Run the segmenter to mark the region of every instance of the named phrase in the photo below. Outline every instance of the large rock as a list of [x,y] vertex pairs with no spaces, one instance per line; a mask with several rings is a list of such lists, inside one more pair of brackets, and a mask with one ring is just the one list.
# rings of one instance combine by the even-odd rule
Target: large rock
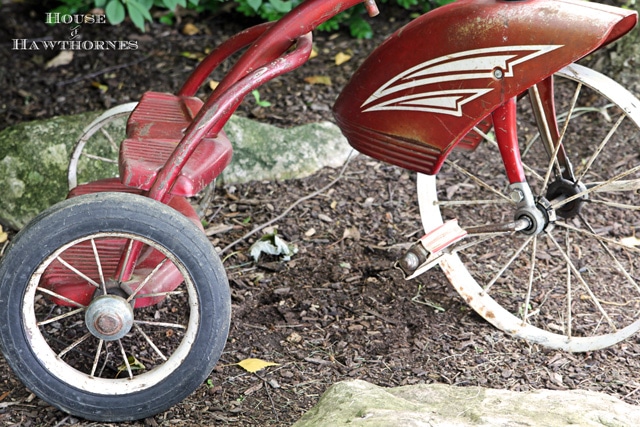
[[89,113],[71,117],[59,117],[48,120],[23,123],[3,130],[0,134],[0,187],[2,191],[0,198],[0,220],[14,228],[20,228],[30,219],[42,210],[64,198],[68,190],[66,174],[73,143],[82,130],[97,114]]
[[635,427],[640,425],[640,408],[626,403],[606,394],[581,390],[567,391],[542,390],[522,392],[474,387],[459,387],[440,384],[430,384],[389,388],[382,388],[363,381],[340,382],[330,387],[323,395],[318,404],[302,417],[293,427],[332,427],[349,426],[384,427],[397,426],[462,427],[561,426],[572,425],[584,427]]
[[[0,132],[0,186],[3,190],[0,199],[0,221],[16,229],[23,227],[32,217],[49,206],[65,198],[67,191],[67,171],[69,159],[78,138],[87,124],[101,113],[87,113],[75,116],[59,117],[53,119],[23,123]],[[225,128],[234,148],[234,156],[231,164],[223,174],[223,182],[244,182],[250,180],[270,180],[302,177],[311,174],[323,166],[337,167],[343,163],[351,150],[338,128],[330,123],[316,123],[288,129],[284,129],[234,116]],[[83,159],[79,166],[82,174],[80,182],[117,175],[117,169],[114,165],[92,159]],[[117,157],[106,138],[95,141],[91,139],[87,145],[92,144],[93,153],[101,157]],[[111,134],[122,134],[125,120],[109,125],[116,128]]]

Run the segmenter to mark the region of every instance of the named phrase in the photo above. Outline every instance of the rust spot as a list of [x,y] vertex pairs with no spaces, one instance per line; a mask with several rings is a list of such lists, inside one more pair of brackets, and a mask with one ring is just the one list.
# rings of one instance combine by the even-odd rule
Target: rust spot
[[485,316],[486,317],[484,318],[491,319],[495,318],[495,314],[491,311],[486,311]]

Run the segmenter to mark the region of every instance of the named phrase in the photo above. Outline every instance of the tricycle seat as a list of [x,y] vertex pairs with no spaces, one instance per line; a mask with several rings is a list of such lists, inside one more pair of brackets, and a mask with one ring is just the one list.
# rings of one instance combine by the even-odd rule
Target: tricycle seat
[[[197,98],[154,92],[146,92],[127,122],[127,137],[122,143],[119,162],[121,180],[125,185],[149,191],[159,173],[183,137],[186,130],[204,103]],[[214,138],[203,138],[181,172],[171,190],[171,194],[188,197],[195,195],[220,174],[231,160],[232,146],[223,131]]]

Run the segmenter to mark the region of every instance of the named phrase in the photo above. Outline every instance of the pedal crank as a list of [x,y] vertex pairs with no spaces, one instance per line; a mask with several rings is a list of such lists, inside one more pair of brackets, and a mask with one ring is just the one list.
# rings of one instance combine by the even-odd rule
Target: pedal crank
[[414,244],[410,248],[396,264],[396,267],[402,270],[407,280],[414,278],[437,265],[443,255],[455,252],[452,248],[459,241],[469,236],[473,236],[503,234],[524,231],[531,227],[531,223],[528,218],[524,217],[515,221],[471,227],[464,229],[459,226],[457,219],[450,220],[432,230],[423,236]]
[[410,248],[396,264],[397,267],[403,271],[406,279],[412,278],[433,267],[439,262],[439,258],[445,253],[444,250],[465,237],[468,233],[458,225],[457,218],[444,223],[423,236],[414,244]]

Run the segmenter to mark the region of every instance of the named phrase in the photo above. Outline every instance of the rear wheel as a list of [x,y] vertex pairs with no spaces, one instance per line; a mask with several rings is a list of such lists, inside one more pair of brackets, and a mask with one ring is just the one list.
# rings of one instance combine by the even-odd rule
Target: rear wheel
[[[562,142],[575,171],[576,183],[561,178],[545,149],[529,97],[525,96],[518,103],[519,142],[528,183],[541,206],[548,201],[556,217],[540,235],[515,232],[467,238],[439,263],[457,291],[478,313],[495,326],[511,334],[549,347],[571,351],[587,351],[606,347],[626,338],[640,329],[640,239],[636,238],[640,225],[640,102],[620,85],[593,70],[574,64],[554,75],[556,119],[561,130],[566,129]],[[463,228],[514,220],[515,205],[511,197],[497,145],[487,134],[475,152],[453,152],[437,177],[419,176],[417,181],[421,216],[426,232],[448,219],[457,218]]]
[[126,122],[128,117],[136,106],[138,102],[131,102],[114,107],[106,111],[89,124],[78,139],[74,147],[70,160],[68,170],[68,185],[70,191],[80,184],[103,178],[112,178],[118,176],[118,158],[120,145],[125,136]]
[[[182,400],[205,381],[221,354],[227,338],[230,319],[230,294],[224,269],[212,246],[198,227],[176,211],[153,200],[132,194],[102,193],[72,198],[53,207],[39,216],[17,235],[0,266],[0,343],[7,362],[27,387],[42,399],[70,414],[97,421],[120,421],[144,418],[165,410]],[[141,254],[129,280],[124,281],[117,271],[118,261],[137,245],[141,246]]]

